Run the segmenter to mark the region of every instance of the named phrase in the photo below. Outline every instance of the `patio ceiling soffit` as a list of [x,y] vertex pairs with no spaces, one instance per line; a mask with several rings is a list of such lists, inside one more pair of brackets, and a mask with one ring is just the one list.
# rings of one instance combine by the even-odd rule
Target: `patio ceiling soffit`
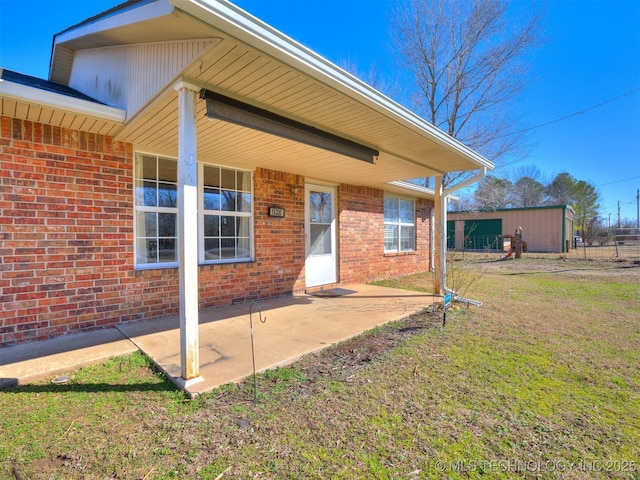
[[[474,170],[482,167],[493,168],[493,163],[452,137],[438,129],[414,113],[384,95],[354,76],[337,67],[332,63],[311,50],[296,42],[267,24],[257,19],[235,5],[225,0],[169,0],[177,7],[241,42],[266,54],[318,82],[381,114],[388,119],[421,136],[428,139],[468,163],[466,170]],[[426,166],[439,173],[444,173],[448,170],[425,165],[422,160],[418,161],[394,153],[394,155],[416,165]],[[381,145],[380,150],[386,150]]]

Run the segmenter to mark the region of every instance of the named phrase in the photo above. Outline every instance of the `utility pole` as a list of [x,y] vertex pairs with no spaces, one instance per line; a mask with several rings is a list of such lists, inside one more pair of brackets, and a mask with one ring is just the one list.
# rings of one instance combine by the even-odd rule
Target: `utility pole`
[[640,189],[638,189],[636,198],[637,200],[637,213],[636,228],[639,229],[640,229]]
[[620,226],[620,203],[619,199],[617,203],[618,207],[618,218],[617,227],[619,230]]

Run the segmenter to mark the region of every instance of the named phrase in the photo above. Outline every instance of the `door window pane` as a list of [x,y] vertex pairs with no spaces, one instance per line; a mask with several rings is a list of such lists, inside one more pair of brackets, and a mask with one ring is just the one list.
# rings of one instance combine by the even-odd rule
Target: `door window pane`
[[331,254],[331,225],[319,224],[311,224],[310,227],[311,244],[310,253],[314,255]]
[[313,223],[331,223],[333,217],[332,214],[332,207],[331,194],[324,192],[310,192],[310,221]]

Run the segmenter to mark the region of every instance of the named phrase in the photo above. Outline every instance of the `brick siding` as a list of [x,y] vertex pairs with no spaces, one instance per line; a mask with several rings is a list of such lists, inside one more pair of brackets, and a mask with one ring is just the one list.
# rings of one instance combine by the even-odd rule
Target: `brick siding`
[[[50,338],[70,333],[114,326],[119,323],[175,315],[179,312],[178,268],[139,270],[134,269],[133,206],[133,150],[131,145],[102,136],[2,116],[0,126],[0,347]],[[200,266],[199,271],[199,299],[201,307],[219,306],[279,296],[304,291],[305,240],[304,235],[304,177],[259,168],[254,172],[255,262]],[[338,191],[340,252],[339,265],[341,283],[364,282],[428,269],[430,202],[417,201],[418,254],[384,255],[383,250],[383,192],[375,189],[341,185]],[[277,205],[285,209],[285,218],[268,217],[268,207]]]
[[416,200],[416,252],[384,254],[384,192],[377,189],[347,185],[341,185],[339,191],[340,282],[345,283],[360,283],[393,278],[409,274],[423,272],[429,270],[430,228],[430,218],[433,202],[421,199]]

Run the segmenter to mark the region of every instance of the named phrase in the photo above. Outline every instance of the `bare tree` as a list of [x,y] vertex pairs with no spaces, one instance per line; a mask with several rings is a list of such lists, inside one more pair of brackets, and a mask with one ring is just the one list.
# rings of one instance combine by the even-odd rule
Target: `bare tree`
[[534,178],[528,176],[524,176],[517,179],[513,184],[510,194],[510,203],[512,207],[519,208],[541,206],[545,197],[545,186]]
[[474,194],[475,206],[476,210],[492,210],[510,207],[509,200],[510,193],[513,187],[512,183],[508,180],[488,175],[481,180]]
[[[525,86],[525,60],[528,52],[540,42],[538,34],[540,17],[536,13],[520,22],[508,13],[509,2],[505,0],[408,0],[400,4],[392,21],[392,32],[398,53],[404,64],[414,75],[419,91],[416,100],[416,107],[430,123],[494,161],[515,148],[520,138],[515,132],[517,122],[509,118],[507,105]],[[446,186],[459,178],[460,174],[447,174],[443,179]]]

